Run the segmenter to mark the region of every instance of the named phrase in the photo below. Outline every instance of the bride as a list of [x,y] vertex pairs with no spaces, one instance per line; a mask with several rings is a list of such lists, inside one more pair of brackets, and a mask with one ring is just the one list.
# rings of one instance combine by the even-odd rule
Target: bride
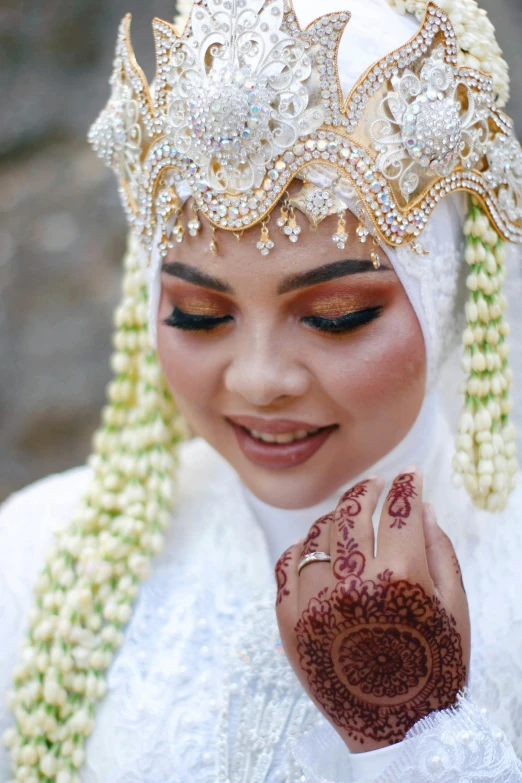
[[[199,0],[177,27],[154,20],[158,67],[152,92],[133,57],[127,17],[120,26],[109,102],[89,134],[95,151],[116,172],[131,228],[121,303],[115,317],[113,379],[88,465],[48,478],[11,497],[0,512],[0,684],[7,697],[0,710],[5,747],[0,753],[0,780],[36,783],[221,783],[522,781],[521,576],[522,537],[506,337],[505,242],[522,242],[522,153],[502,108],[508,97],[508,74],[489,21],[474,1],[328,0],[318,13],[308,0],[291,7],[280,0]],[[455,444],[441,401],[445,363],[463,331],[464,403]]]

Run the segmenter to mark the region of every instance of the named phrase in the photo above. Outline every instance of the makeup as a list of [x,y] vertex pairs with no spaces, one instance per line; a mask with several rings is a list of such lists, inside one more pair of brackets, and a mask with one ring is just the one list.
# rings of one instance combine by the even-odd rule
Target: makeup
[[[239,446],[245,457],[258,466],[274,470],[282,470],[298,466],[309,460],[326,442],[334,431],[338,430],[338,425],[332,425],[320,429],[316,432],[289,443],[273,443],[265,442],[253,436],[250,431],[231,420],[227,419],[235,434]],[[298,423],[292,423],[293,430],[289,430],[289,425],[278,430],[280,432],[299,431]],[[271,432],[276,432],[273,426]],[[261,431],[267,432],[265,428]]]

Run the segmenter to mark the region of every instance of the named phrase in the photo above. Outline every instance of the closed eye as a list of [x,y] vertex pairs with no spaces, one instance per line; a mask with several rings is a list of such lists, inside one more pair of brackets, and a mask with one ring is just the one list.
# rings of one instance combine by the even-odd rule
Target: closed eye
[[327,318],[316,316],[304,316],[301,321],[314,329],[332,334],[341,334],[349,332],[366,325],[380,316],[382,311],[382,306],[379,306],[345,314],[336,318]]
[[164,324],[183,330],[192,331],[209,331],[220,325],[233,320],[233,316],[227,315],[222,317],[201,315],[186,313],[175,306],[170,316],[163,320]]

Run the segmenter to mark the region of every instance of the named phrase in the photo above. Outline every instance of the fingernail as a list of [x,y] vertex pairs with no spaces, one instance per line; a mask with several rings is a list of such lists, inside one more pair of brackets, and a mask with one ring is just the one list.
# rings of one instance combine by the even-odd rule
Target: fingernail
[[403,469],[403,473],[415,473],[417,469],[417,466],[415,465],[409,465]]
[[367,476],[367,480],[373,481],[379,478],[378,474],[372,474]]

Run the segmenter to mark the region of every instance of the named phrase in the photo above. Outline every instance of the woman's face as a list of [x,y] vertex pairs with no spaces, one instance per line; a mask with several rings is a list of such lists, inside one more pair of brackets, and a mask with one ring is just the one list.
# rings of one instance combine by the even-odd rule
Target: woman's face
[[204,219],[198,237],[185,236],[164,261],[158,323],[158,348],[160,361],[176,403],[195,434],[202,436],[233,466],[246,486],[261,500],[273,506],[291,509],[307,507],[318,503],[383,457],[405,437],[420,411],[425,387],[425,350],[421,328],[401,283],[381,249],[381,269],[375,270],[370,259],[373,242],[361,244],[355,236],[356,218],[347,213],[348,243],[343,251],[331,240],[336,228],[336,216],[325,219],[313,233],[306,217],[295,212],[302,231],[295,245],[278,232],[274,215],[269,226],[276,245],[267,257],[256,248],[260,227],[245,231],[240,242],[227,231],[217,231],[218,255],[210,253],[211,229]]

